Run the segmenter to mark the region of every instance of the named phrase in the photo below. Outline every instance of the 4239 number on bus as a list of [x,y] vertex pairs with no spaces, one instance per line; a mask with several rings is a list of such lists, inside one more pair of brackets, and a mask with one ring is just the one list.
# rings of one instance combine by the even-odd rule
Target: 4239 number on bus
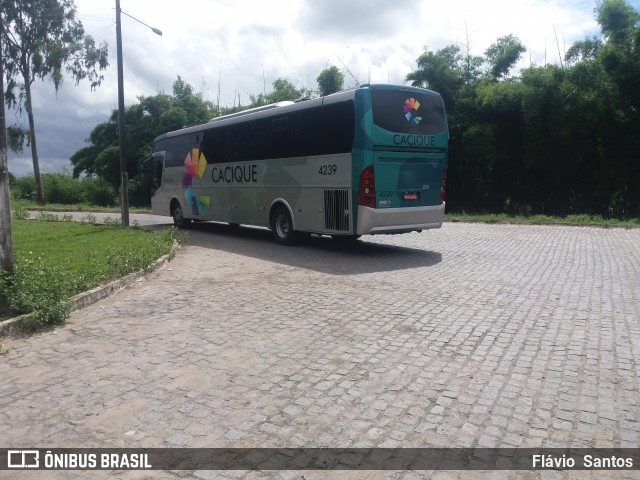
[[337,172],[337,165],[335,164],[330,164],[328,165],[322,165],[319,170],[318,173],[321,175],[335,175]]

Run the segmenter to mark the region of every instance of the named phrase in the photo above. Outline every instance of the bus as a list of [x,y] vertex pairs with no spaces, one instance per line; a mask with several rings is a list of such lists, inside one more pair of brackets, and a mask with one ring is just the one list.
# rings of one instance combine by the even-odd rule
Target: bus
[[160,135],[154,141],[152,157],[152,213],[172,217],[176,227],[187,227],[192,221],[210,221],[268,227],[277,243],[292,245],[304,234],[328,235],[338,240],[354,240],[363,235],[396,234],[442,227],[445,208],[445,188],[448,154],[448,127],[444,104],[438,93],[416,87],[379,84],[366,85],[322,97],[269,105],[216,118],[207,123]]

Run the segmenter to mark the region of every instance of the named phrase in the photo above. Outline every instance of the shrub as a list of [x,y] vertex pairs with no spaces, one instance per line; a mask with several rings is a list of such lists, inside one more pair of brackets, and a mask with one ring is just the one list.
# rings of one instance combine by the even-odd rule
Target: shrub
[[121,226],[121,219],[115,218],[113,218],[109,216],[108,216],[103,219],[102,223],[105,225],[117,227]]
[[18,220],[24,220],[28,219],[30,215],[26,208],[19,206],[15,206],[12,210],[12,218]]
[[103,180],[94,178],[86,178],[82,181],[85,186],[85,198],[88,203],[99,206],[115,206],[118,202],[118,196],[116,191],[108,183]]
[[131,206],[143,207],[147,207],[151,205],[151,178],[150,174],[136,176],[130,179],[129,184],[129,202]]
[[85,215],[80,219],[80,222],[84,223],[97,224],[97,218],[94,214],[90,213],[89,213]]
[[36,220],[45,221],[52,221],[56,222],[60,220],[57,214],[46,212],[40,212],[35,216]]
[[45,195],[45,200],[50,203],[67,204],[83,203],[85,199],[85,187],[83,182],[69,175],[61,173],[48,173],[42,175],[42,182]]
[[30,200],[34,201],[36,197],[35,190],[35,178],[32,174],[19,177],[15,177],[15,182],[11,184],[12,194],[15,190],[15,198],[22,199]]
[[49,266],[42,258],[31,255],[20,258],[16,255],[14,274],[10,275],[4,272],[0,274],[0,290],[3,294],[3,300],[13,314],[31,313],[30,317],[23,324],[30,329],[36,329],[44,326],[62,323],[68,315],[70,310],[65,300],[67,291],[63,281],[66,275]]

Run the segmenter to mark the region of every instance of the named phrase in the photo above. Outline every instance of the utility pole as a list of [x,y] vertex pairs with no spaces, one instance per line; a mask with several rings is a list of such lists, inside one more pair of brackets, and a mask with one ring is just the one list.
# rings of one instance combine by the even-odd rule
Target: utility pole
[[128,165],[125,148],[126,139],[125,130],[124,82],[123,79],[123,63],[122,44],[121,21],[121,13],[131,18],[152,30],[157,35],[162,36],[162,31],[156,28],[150,26],[121,10],[120,5],[120,0],[116,0],[116,35],[117,57],[118,83],[118,114],[120,163],[121,185],[121,221],[123,229],[129,227],[129,211],[128,188]]
[[117,51],[117,67],[118,89],[118,114],[119,136],[120,171],[121,175],[121,221],[123,229],[129,227],[128,183],[128,166],[125,149],[125,114],[124,101],[122,43],[121,26],[121,17],[120,0],[116,0],[116,29]]
[[4,83],[2,37],[3,26],[2,19],[0,15],[0,269],[12,273],[13,269],[12,236],[10,202],[8,169],[6,127],[5,118]]

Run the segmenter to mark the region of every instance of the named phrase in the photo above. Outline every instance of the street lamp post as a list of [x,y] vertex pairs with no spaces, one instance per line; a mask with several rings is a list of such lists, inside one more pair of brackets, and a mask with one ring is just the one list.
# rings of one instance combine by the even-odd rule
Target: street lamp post
[[128,180],[127,162],[125,148],[125,118],[123,76],[122,34],[121,33],[121,13],[122,13],[151,29],[156,34],[161,36],[162,32],[159,29],[151,27],[136,18],[121,11],[120,4],[120,0],[116,0],[116,32],[117,54],[118,84],[118,114],[119,136],[120,163],[121,183],[121,220],[123,228],[127,228],[129,224]]

